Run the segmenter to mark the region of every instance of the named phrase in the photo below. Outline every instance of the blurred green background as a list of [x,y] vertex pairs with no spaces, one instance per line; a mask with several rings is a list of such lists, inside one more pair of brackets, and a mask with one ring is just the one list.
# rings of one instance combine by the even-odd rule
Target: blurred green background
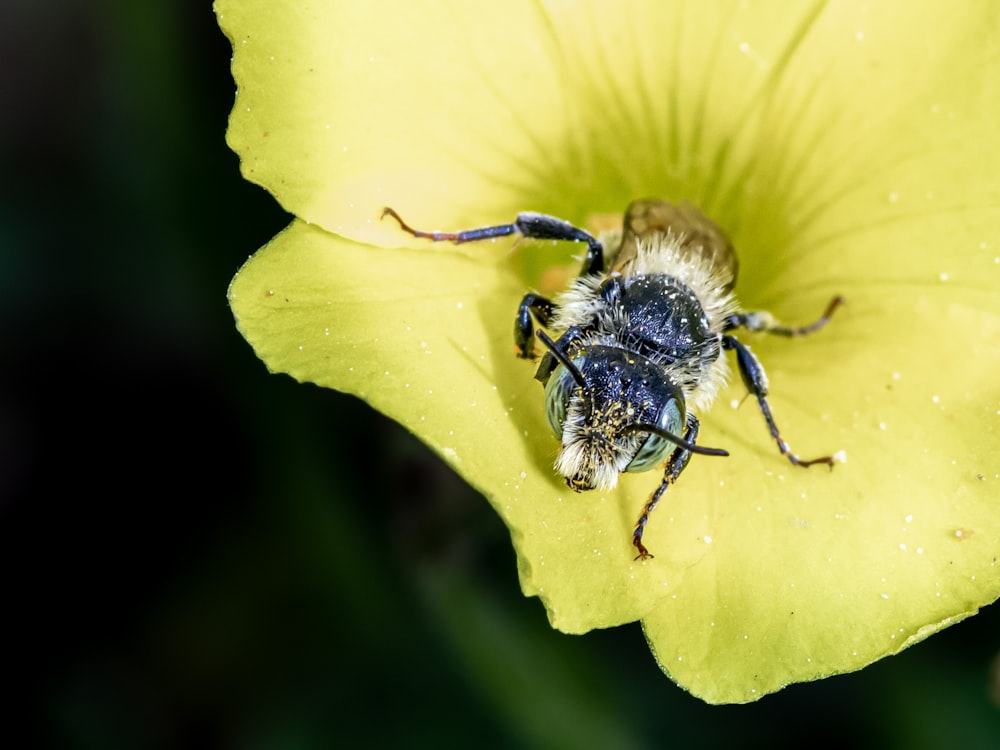
[[246,257],[284,227],[289,218],[264,191],[243,181],[223,136],[235,89],[229,73],[230,50],[207,0],[6,0],[0,7],[0,299],[2,335],[0,406],[0,568],[3,578],[3,667],[7,739],[29,730],[33,746],[79,748],[523,747],[528,748],[763,747],[830,746],[932,748],[1000,747],[1000,609],[996,607],[862,673],[791,687],[752,706],[709,707],[678,689],[655,667],[637,625],[572,638],[550,630],[540,603],[521,597],[508,535],[487,504],[401,429],[350,397],[269,375],[236,331],[224,297],[228,281]]

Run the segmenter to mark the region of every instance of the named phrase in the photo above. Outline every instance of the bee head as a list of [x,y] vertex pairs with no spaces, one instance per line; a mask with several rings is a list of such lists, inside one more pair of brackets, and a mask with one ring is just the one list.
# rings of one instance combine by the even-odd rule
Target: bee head
[[640,356],[617,347],[594,345],[581,346],[571,359],[540,331],[539,336],[559,363],[549,377],[545,388],[546,411],[551,428],[562,445],[554,467],[576,491],[591,489],[609,490],[615,487],[622,471],[641,472],[663,463],[676,446],[702,453],[725,454],[715,449],[700,448],[681,438],[686,428],[686,408],[683,393],[660,366]]

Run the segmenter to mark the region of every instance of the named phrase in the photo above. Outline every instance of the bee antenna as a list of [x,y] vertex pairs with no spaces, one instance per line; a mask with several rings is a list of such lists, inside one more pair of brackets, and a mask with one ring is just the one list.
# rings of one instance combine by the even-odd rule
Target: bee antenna
[[634,423],[627,425],[622,429],[626,432],[646,432],[654,434],[689,452],[703,455],[718,456],[729,456],[728,450],[704,447],[688,441],[658,426],[644,423]]
[[536,330],[536,335],[542,342],[560,364],[564,366],[581,390],[584,397],[588,403],[591,414],[593,411],[593,400],[590,387],[587,382],[582,373],[567,355],[559,349],[553,340],[542,330]]

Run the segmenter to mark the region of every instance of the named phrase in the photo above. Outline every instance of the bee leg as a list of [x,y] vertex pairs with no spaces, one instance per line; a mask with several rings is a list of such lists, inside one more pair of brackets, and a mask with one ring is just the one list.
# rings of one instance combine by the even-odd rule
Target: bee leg
[[[425,231],[411,228],[393,208],[385,207],[381,217],[390,216],[396,220],[402,229],[415,237],[428,239],[432,241],[448,241],[459,244],[505,236],[517,233],[528,239],[544,239],[587,243],[588,249],[580,275],[591,275],[603,272],[605,263],[603,246],[597,239],[587,232],[559,218],[534,212],[521,212],[513,223],[453,232]],[[521,358],[534,359],[532,312],[543,326],[547,326],[555,309],[551,301],[537,294],[529,293],[524,296],[518,308],[514,330],[516,353]]]
[[817,331],[825,326],[829,321],[833,313],[844,301],[842,296],[838,295],[831,300],[821,317],[809,324],[801,326],[784,326],[778,324],[771,313],[764,311],[748,312],[731,315],[725,321],[724,330],[729,331],[739,328],[744,328],[752,332],[763,332],[788,337],[794,337],[803,336]]
[[[535,379],[545,385],[552,373],[558,367],[559,362],[551,351],[545,351],[535,375]],[[580,326],[570,326],[554,344],[557,349],[563,354],[567,354],[574,341],[582,335],[583,331]]]
[[388,215],[395,219],[402,229],[415,237],[429,239],[433,241],[448,241],[458,244],[511,235],[517,233],[528,239],[543,239],[578,242],[586,242],[588,247],[581,275],[600,274],[604,269],[604,253],[602,244],[589,233],[559,218],[534,212],[521,212],[513,223],[454,232],[426,231],[415,229],[406,224],[394,209],[387,207],[382,212],[382,218]]
[[833,467],[834,460],[832,456],[825,456],[809,460],[800,459],[789,447],[780,434],[767,401],[768,383],[766,375],[760,362],[747,346],[732,336],[727,335],[722,338],[723,349],[735,351],[742,380],[750,393],[756,397],[772,437],[776,442],[780,451],[793,465],[805,467],[820,463]]
[[515,348],[518,357],[524,359],[535,359],[533,344],[534,340],[533,332],[532,313],[541,326],[548,327],[555,308],[551,300],[534,293],[526,293],[518,308],[514,329]]
[[[689,450],[678,447],[673,452],[666,463],[663,480],[647,502],[634,528],[632,545],[636,547],[638,554],[635,559],[640,560],[650,559],[654,557],[642,543],[642,539],[645,527],[652,512],[669,486],[675,482],[686,467],[692,455]],[[689,413],[686,420],[686,428],[683,438],[690,443],[695,443],[700,427],[699,421],[694,415]]]
[[532,212],[521,212],[514,223],[517,229],[525,238],[580,242],[586,242],[588,247],[580,275],[591,275],[603,272],[605,264],[603,247],[599,241],[589,233],[561,219],[549,215]]

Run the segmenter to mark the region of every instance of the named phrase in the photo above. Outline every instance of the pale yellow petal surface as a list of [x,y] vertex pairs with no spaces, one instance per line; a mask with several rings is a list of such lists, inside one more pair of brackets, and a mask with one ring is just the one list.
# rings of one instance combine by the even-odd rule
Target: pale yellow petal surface
[[235,48],[233,67],[239,90],[229,132],[229,143],[241,156],[244,175],[271,190],[289,211],[347,237],[398,243],[398,238],[372,219],[381,205],[392,205],[411,216],[447,220],[461,213],[478,221],[491,217],[497,206],[477,202],[486,195],[508,210],[545,169],[545,137],[560,131],[565,119],[540,119],[538,113],[562,99],[551,60],[552,40],[523,30],[542,28],[539,9],[530,3],[442,3],[438,2],[294,3],[265,0],[220,0],[215,9]]
[[[719,480],[694,499],[709,553],[687,570],[680,588],[643,621],[647,635],[664,669],[694,693],[712,702],[750,701],[793,681],[855,669],[894,652],[994,601],[1000,591],[1000,459],[1000,387],[996,378],[1000,357],[1000,167],[991,144],[1000,124],[996,13],[980,5],[981,17],[915,17],[896,29],[893,18],[859,15],[841,29],[871,48],[854,58],[827,48],[828,65],[820,65],[825,35],[803,46],[803,63],[791,69],[762,127],[776,130],[806,103],[822,121],[799,120],[773,161],[762,157],[748,187],[768,186],[771,191],[742,205],[761,211],[744,219],[745,247],[775,245],[744,265],[745,299],[774,308],[802,293],[842,291],[850,302],[827,331],[808,341],[761,341],[756,350],[770,367],[772,398],[785,435],[804,453],[844,449],[848,460],[827,478],[781,466],[737,479],[720,475],[718,464],[698,467]],[[812,85],[837,86],[824,97],[794,91],[821,70]],[[753,540],[759,549],[751,554],[720,538]],[[735,430],[732,411],[711,414]],[[805,308],[784,306],[803,320],[809,317]],[[781,215],[767,216],[775,202]]]
[[[229,297],[241,331],[271,370],[360,396],[413,431],[490,498],[511,529],[522,563],[525,586],[545,599],[556,625],[575,632],[636,620],[653,605],[649,593],[629,578],[629,525],[639,504],[621,505],[621,498],[573,494],[551,470],[557,444],[542,414],[542,387],[532,379],[535,364],[515,358],[512,338],[514,309],[523,287],[510,270],[509,241],[479,245],[465,249],[376,249],[351,243],[297,221],[248,262],[233,281]],[[638,497],[648,491],[649,474],[645,483],[633,483]]]
[[443,2],[300,3],[270,0],[217,0],[218,20],[234,44],[233,72],[239,88],[227,138],[240,157],[245,177],[268,188],[291,213],[347,237],[395,247],[399,239],[374,218],[373,209],[389,204],[415,222],[442,227],[491,222],[529,207],[580,221],[590,211],[618,211],[629,198],[644,194],[683,198],[708,206],[720,200],[718,181],[725,170],[742,168],[725,153],[750,132],[743,145],[757,146],[753,121],[826,4],[617,2]]
[[[254,257],[234,280],[230,296],[241,330],[271,369],[362,396],[424,439],[489,498],[511,528],[525,593],[541,595],[553,625],[570,633],[641,619],[661,666],[682,686],[712,702],[750,701],[791,682],[857,669],[967,615],[1000,595],[1000,163],[999,13],[991,3],[541,4],[411,11],[307,10],[231,0],[217,4],[221,22],[235,42],[239,95],[229,135],[249,177],[271,189],[287,208],[335,233],[389,245],[366,248],[298,221]],[[740,297],[748,308],[767,308],[788,322],[809,322],[839,292],[848,301],[825,330],[799,340],[747,336],[770,376],[772,406],[784,437],[804,458],[842,450],[847,462],[802,470],[783,460],[738,379],[702,419],[701,443],[730,450],[730,458],[696,457],[652,517],[645,539],[656,559],[633,563],[629,537],[639,511],[659,479],[654,473],[626,476],[615,494],[573,494],[551,472],[555,451],[532,366],[512,356],[512,315],[526,287],[540,284],[537,258],[559,254],[547,245],[422,246],[377,217],[387,203],[423,229],[509,222],[520,209],[546,210],[578,222],[647,194],[696,203],[728,230],[741,256]],[[481,23],[496,36],[470,38],[469,29]],[[293,45],[284,59],[269,59],[281,45]]]

